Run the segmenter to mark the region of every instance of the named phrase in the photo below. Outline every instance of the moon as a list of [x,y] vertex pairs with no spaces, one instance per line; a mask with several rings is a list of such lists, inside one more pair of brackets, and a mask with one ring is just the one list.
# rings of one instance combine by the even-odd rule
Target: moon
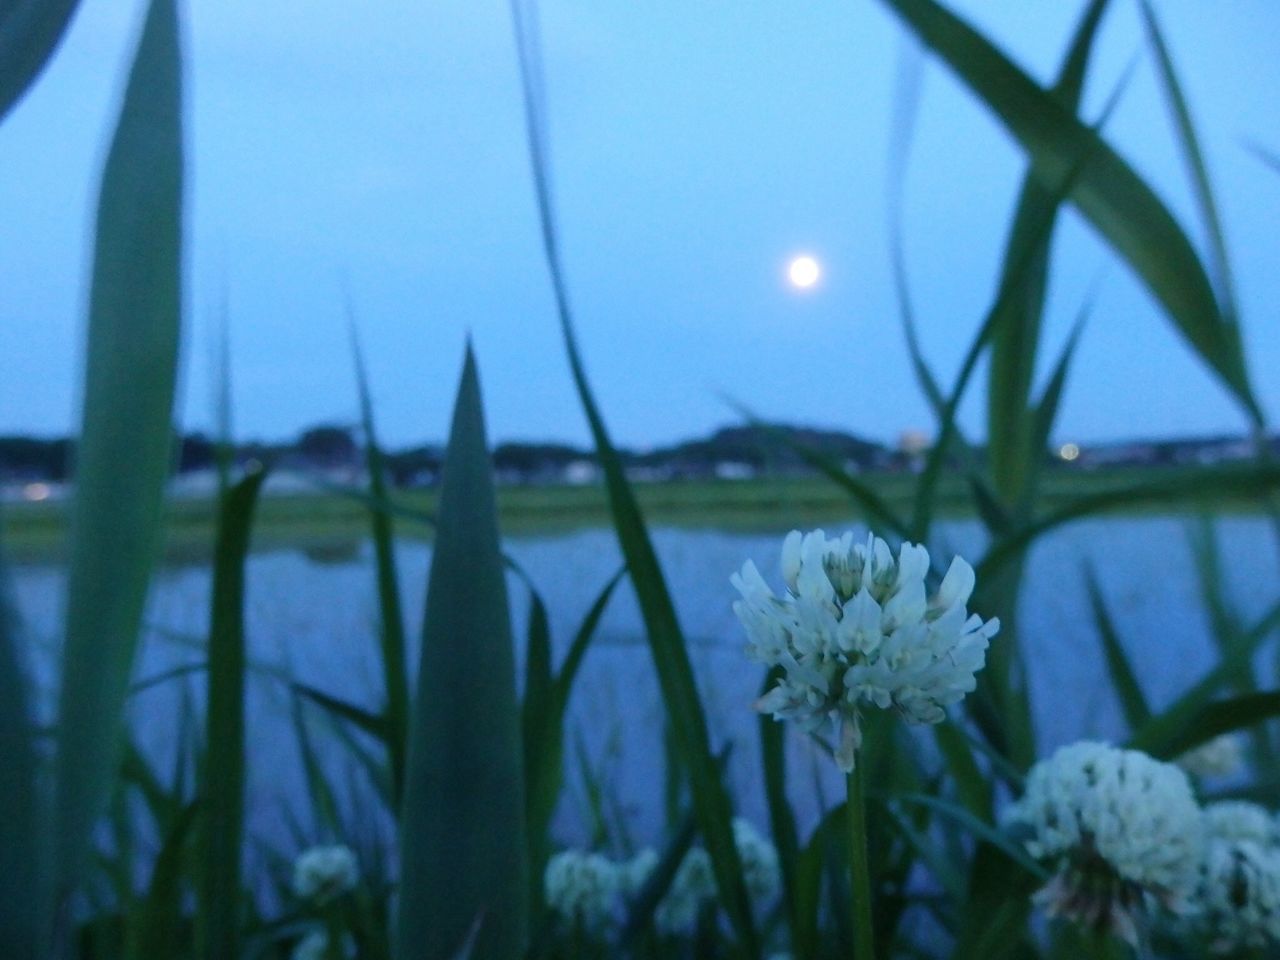
[[821,277],[822,272],[820,263],[812,256],[806,254],[793,257],[789,262],[787,269],[788,280],[793,287],[799,290],[806,290],[815,286]]

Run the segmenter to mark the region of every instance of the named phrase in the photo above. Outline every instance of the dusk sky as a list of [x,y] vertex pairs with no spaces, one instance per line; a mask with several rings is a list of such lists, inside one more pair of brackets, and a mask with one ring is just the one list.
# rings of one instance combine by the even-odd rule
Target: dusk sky
[[[934,369],[948,381],[989,304],[1024,156],[942,65],[918,52],[879,0],[734,3],[543,0],[541,12],[553,165],[565,262],[587,368],[616,441],[640,448],[702,433],[736,419],[726,395],[773,419],[852,431],[892,443],[904,429],[932,426],[911,372],[888,267],[888,163],[902,64],[923,63],[920,110],[906,183],[905,239],[921,337]],[[587,432],[568,373],[541,254],[525,144],[513,35],[507,1],[186,0],[189,190],[186,334],[179,410],[186,430],[211,423],[210,359],[224,302],[231,330],[236,435],[281,440],[316,422],[354,422],[357,407],[343,303],[349,297],[360,323],[383,441],[394,446],[443,438],[468,330],[479,358],[492,438],[586,441]],[[96,181],[144,4],[139,0],[85,0],[67,38],[39,83],[0,127],[0,433],[59,434],[74,428]],[[1280,178],[1245,147],[1252,140],[1280,153],[1280,13],[1275,0],[1167,0],[1157,5],[1206,147],[1239,288],[1251,372],[1268,418],[1280,418]],[[1242,431],[1245,421],[1126,269],[1072,213],[1057,234],[1043,367],[1047,370],[1089,290],[1098,289],[1057,430],[1057,441]],[[1106,135],[1163,196],[1198,244],[1203,237],[1134,1],[1115,0],[1105,22],[1087,87],[1086,114],[1092,118],[1136,55],[1139,64]],[[1063,0],[957,0],[954,4],[1042,81],[1054,74],[1082,3]],[[803,251],[822,263],[822,280],[803,293],[786,283],[787,260]],[[964,411],[967,428],[980,437],[986,408],[979,383]]]

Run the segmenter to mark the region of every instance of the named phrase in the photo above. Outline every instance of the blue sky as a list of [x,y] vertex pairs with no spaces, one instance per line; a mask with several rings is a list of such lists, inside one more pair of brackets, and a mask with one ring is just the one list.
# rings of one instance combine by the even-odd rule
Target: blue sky
[[[340,0],[186,0],[190,192],[187,335],[180,411],[188,429],[210,423],[213,323],[225,301],[230,316],[236,430],[241,437],[285,438],[318,421],[353,421],[356,407],[343,307],[348,294],[360,319],[381,432],[394,445],[443,435],[467,331],[476,341],[493,437],[585,441],[587,433],[568,377],[540,252],[526,158],[512,32],[505,0],[392,0],[356,5]],[[772,418],[835,427],[886,440],[931,421],[911,373],[888,272],[886,177],[899,66],[920,55],[876,0],[801,3],[637,3],[620,0],[543,0],[542,29],[562,244],[586,362],[616,440],[641,447],[703,432],[734,419],[726,394]],[[0,130],[0,433],[62,433],[74,423],[95,182],[142,7],[140,0],[87,0],[48,72]],[[1280,417],[1277,239],[1280,180],[1242,146],[1252,138],[1280,151],[1280,9],[1270,0],[1167,0],[1159,9],[1207,148],[1236,269],[1252,371],[1267,414]],[[942,376],[950,377],[990,300],[1022,154],[940,65],[927,59],[906,195],[904,230],[924,349]],[[1062,411],[1059,441],[1241,430],[1244,421],[1123,267],[1073,214],[1059,230],[1047,327],[1046,367],[1091,287],[1099,291]],[[1094,113],[1136,54],[1140,64],[1107,133],[1200,240],[1198,222],[1133,2],[1116,0],[1104,25],[1085,101]],[[1042,80],[1052,75],[1082,3],[972,0],[954,3]],[[818,255],[827,271],[818,289],[799,296],[784,283],[785,260],[800,249]],[[981,435],[984,406],[979,388],[963,413],[971,432]]]

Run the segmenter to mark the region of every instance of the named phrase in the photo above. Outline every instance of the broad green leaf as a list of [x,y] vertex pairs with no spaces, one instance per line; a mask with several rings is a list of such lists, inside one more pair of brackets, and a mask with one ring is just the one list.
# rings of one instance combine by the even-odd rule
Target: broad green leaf
[[202,770],[197,932],[199,954],[208,960],[239,956],[241,921],[240,906],[245,787],[245,738],[244,689],[246,660],[244,624],[245,571],[255,507],[267,473],[255,470],[233,485],[221,498],[215,545],[207,679],[206,743]]
[[[991,475],[1004,502],[1012,506],[1022,502],[1033,479],[1032,468],[1043,459],[1043,446],[1037,446],[1030,400],[1039,350],[1053,231],[1062,199],[1029,170],[1023,181],[1003,259],[1004,283],[1015,265],[1028,255],[1031,263],[994,323],[988,379],[988,445]],[[1092,0],[1080,21],[1058,77],[1050,93],[1073,116],[1078,113],[1090,56],[1108,0]],[[1038,226],[1047,217],[1050,225],[1046,231]]]
[[0,123],[6,117],[34,82],[57,48],[79,4],[79,0],[3,0],[0,4]]
[[545,257],[572,376],[596,446],[618,538],[638,600],[674,740],[688,776],[699,827],[712,862],[722,904],[745,953],[750,957],[759,956],[759,945],[731,824],[733,812],[731,799],[715,764],[705,717],[675,609],[637,501],[591,391],[576,341],[567,287],[561,266],[554,217],[543,117],[542,89],[535,32],[529,9],[513,3],[530,156]]
[[474,923],[480,924],[471,955],[482,960],[520,957],[528,935],[527,873],[519,709],[516,698],[513,642],[479,382],[471,348],[467,349],[445,460],[427,597],[416,695],[412,706],[400,840],[401,879],[395,955],[402,960],[433,960],[453,957],[467,940]]
[[[369,513],[374,548],[380,620],[380,646],[385,694],[388,735],[386,739],[391,766],[394,795],[399,799],[403,784],[405,740],[408,718],[409,689],[405,661],[405,629],[394,550],[393,519],[389,511],[371,508]],[[382,453],[376,437],[372,403],[364,362],[353,318],[351,324],[351,348],[356,371],[364,437],[369,499],[372,504],[387,502],[388,497]]]
[[1253,396],[1245,366],[1238,326],[1223,312],[1200,259],[1180,226],[1149,186],[1099,135],[1079,121],[1055,96],[1039,87],[1029,76],[981,34],[934,0],[883,0],[925,44],[934,50],[972,91],[984,101],[1027,152],[1037,179],[1051,187],[1063,181],[1063,175],[1082,159],[1086,159],[1069,195],[1082,214],[1134,270],[1190,345],[1216,373],[1252,419],[1261,423],[1261,412]]
[[6,570],[0,554],[0,810],[5,811],[0,818],[0,955],[15,960],[39,960],[46,955],[46,857],[41,842],[44,833],[41,813],[45,805],[39,784],[36,754],[36,733],[28,711],[28,679],[19,654],[17,619],[10,602]]
[[86,372],[72,519],[63,672],[60,697],[55,813],[59,894],[69,893],[86,858],[93,823],[105,808],[120,755],[123,712],[150,575],[160,542],[163,489],[171,462],[173,401],[180,326],[183,156],[181,110],[181,60],[174,0],[152,0],[129,78],[120,115],[104,169],[98,204],[89,315]]
[[1110,678],[1129,728],[1134,731],[1141,729],[1151,718],[1151,711],[1102,594],[1096,575],[1092,567],[1086,567],[1085,579],[1094,621],[1102,644]]

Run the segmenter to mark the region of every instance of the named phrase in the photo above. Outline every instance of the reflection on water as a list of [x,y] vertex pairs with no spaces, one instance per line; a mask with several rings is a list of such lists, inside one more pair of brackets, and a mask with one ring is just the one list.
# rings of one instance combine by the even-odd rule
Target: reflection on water
[[[1030,555],[1020,624],[1040,739],[1045,750],[1080,736],[1115,737],[1123,731],[1089,615],[1083,579],[1084,563],[1092,564],[1151,701],[1159,707],[1199,677],[1214,659],[1184,520],[1167,516],[1082,522],[1046,538]],[[365,543],[257,552],[248,568],[247,625],[254,672],[248,693],[250,831],[287,845],[285,824],[295,816],[308,823],[286,677],[291,677],[355,703],[377,708],[381,686],[377,646],[377,606],[371,551]],[[731,610],[729,575],[750,557],[775,585],[780,537],[701,530],[659,529],[653,536],[685,631],[716,745],[734,742],[729,775],[741,808],[759,824],[765,821],[752,705],[762,678],[761,670],[742,656],[743,640]],[[606,781],[638,840],[658,839],[663,811],[662,712],[634,596],[627,587],[617,591],[583,667],[570,709],[567,769],[574,771],[577,743]],[[611,530],[586,530],[560,536],[510,540],[506,549],[533,579],[547,603],[557,655],[562,656],[583,615],[621,561]],[[155,582],[148,617],[151,628],[136,675],[141,679],[201,659],[211,583],[208,568],[187,564],[165,568]],[[1216,526],[1227,558],[1249,557],[1249,563],[1231,562],[1229,588],[1242,613],[1256,617],[1277,595],[1277,563],[1267,523],[1247,516],[1220,520]],[[34,565],[15,570],[15,597],[37,653],[32,658],[47,710],[53,683],[48,652],[60,622],[62,578],[57,567]],[[204,681],[199,674],[152,688],[136,697],[132,710],[140,743],[152,757],[170,756],[185,683],[198,696]],[[820,788],[830,801],[840,796],[840,782],[803,739],[791,739],[791,790],[801,819],[815,818]],[[430,546],[406,542],[397,551],[410,638],[420,630]],[[935,548],[975,558],[984,536],[974,521],[941,524]],[[571,774],[557,825],[564,839],[581,837],[587,819],[580,780]],[[521,638],[528,604],[524,589],[511,581],[514,633]],[[334,751],[325,760],[343,785],[351,778],[346,760]]]

